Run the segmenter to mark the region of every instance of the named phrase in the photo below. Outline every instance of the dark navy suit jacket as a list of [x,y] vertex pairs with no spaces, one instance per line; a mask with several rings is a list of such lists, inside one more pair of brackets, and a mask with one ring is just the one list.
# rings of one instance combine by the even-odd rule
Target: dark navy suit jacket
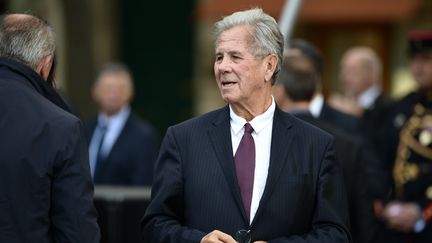
[[352,134],[357,134],[362,133],[359,131],[360,127],[360,119],[354,116],[340,111],[335,109],[327,104],[328,103],[324,102],[319,118],[320,119],[326,122],[343,130]]
[[[128,118],[119,136],[115,142],[111,150],[106,159],[102,161],[102,165],[94,179],[94,184],[113,185],[130,185],[151,186],[153,175],[153,168],[158,152],[160,142],[153,127],[149,124],[141,120],[131,113]],[[86,124],[86,129],[89,142],[97,124],[95,119]]]
[[87,151],[82,124],[78,118],[63,109],[58,104],[62,103],[61,98],[55,98],[55,91],[35,72],[27,66],[7,58],[0,58],[0,243],[18,243],[35,242],[42,243],[65,242],[98,243],[101,239],[96,219],[97,215],[93,203],[93,185],[90,177]]
[[216,229],[234,236],[237,230],[251,229],[252,241],[261,240],[272,242],[349,242],[347,206],[341,168],[335,161],[332,136],[276,108],[273,124],[270,164],[265,189],[256,214],[250,226],[243,207],[235,172],[231,141],[229,107],[220,109],[169,128],[164,139],[155,168],[155,177],[152,194],[152,200],[142,221],[142,231],[145,242],[198,242],[208,233]]

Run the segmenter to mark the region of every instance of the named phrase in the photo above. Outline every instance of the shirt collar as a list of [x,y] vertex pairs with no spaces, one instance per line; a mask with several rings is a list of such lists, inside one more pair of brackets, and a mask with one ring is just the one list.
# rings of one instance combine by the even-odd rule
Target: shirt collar
[[101,112],[98,117],[98,124],[102,124],[107,126],[111,126],[114,124],[123,123],[128,117],[130,113],[130,107],[126,105],[117,113],[109,117],[105,114]]
[[312,100],[311,101],[309,107],[310,113],[315,117],[319,117],[324,103],[324,98],[322,94],[316,94]]
[[[255,117],[249,122],[253,128],[255,133],[258,134],[270,123],[273,121],[274,112],[276,107],[275,102],[273,96],[272,97],[272,101],[270,107],[263,113]],[[230,109],[231,127],[235,135],[236,134],[237,134],[242,131],[242,130],[244,126],[247,122],[245,119],[237,115],[232,109],[231,104],[229,107]]]
[[374,85],[368,89],[358,96],[358,103],[362,108],[367,109],[372,107],[376,99],[379,95],[380,94],[380,90],[377,85]]

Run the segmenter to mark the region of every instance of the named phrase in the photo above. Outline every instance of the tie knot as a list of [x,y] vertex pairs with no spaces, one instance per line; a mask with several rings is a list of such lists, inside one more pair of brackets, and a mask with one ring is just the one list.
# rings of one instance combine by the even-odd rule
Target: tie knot
[[100,130],[104,132],[107,130],[108,126],[108,124],[104,122],[102,123],[100,123],[97,125]]
[[247,133],[251,134],[254,130],[252,126],[251,127],[250,123],[246,123],[244,126],[245,130],[245,133]]

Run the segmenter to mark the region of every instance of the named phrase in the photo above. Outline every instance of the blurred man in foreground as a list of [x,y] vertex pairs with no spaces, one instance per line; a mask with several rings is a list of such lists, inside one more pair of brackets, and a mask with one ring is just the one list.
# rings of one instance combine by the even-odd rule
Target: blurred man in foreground
[[99,230],[96,220],[96,212],[93,206],[93,187],[89,171],[87,150],[85,146],[85,138],[80,120],[70,113],[69,109],[51,85],[52,81],[52,66],[54,57],[55,43],[53,29],[43,20],[26,14],[13,14],[0,16],[0,218],[0,242],[15,243],[33,242],[46,243],[58,242],[89,243],[98,243],[100,238]]

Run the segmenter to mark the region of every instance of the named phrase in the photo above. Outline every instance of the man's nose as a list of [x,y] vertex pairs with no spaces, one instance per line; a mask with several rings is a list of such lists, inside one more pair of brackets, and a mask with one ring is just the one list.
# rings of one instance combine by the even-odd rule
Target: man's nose
[[231,67],[232,61],[228,58],[223,58],[219,64],[217,66],[218,70],[223,73],[228,72],[233,68]]

